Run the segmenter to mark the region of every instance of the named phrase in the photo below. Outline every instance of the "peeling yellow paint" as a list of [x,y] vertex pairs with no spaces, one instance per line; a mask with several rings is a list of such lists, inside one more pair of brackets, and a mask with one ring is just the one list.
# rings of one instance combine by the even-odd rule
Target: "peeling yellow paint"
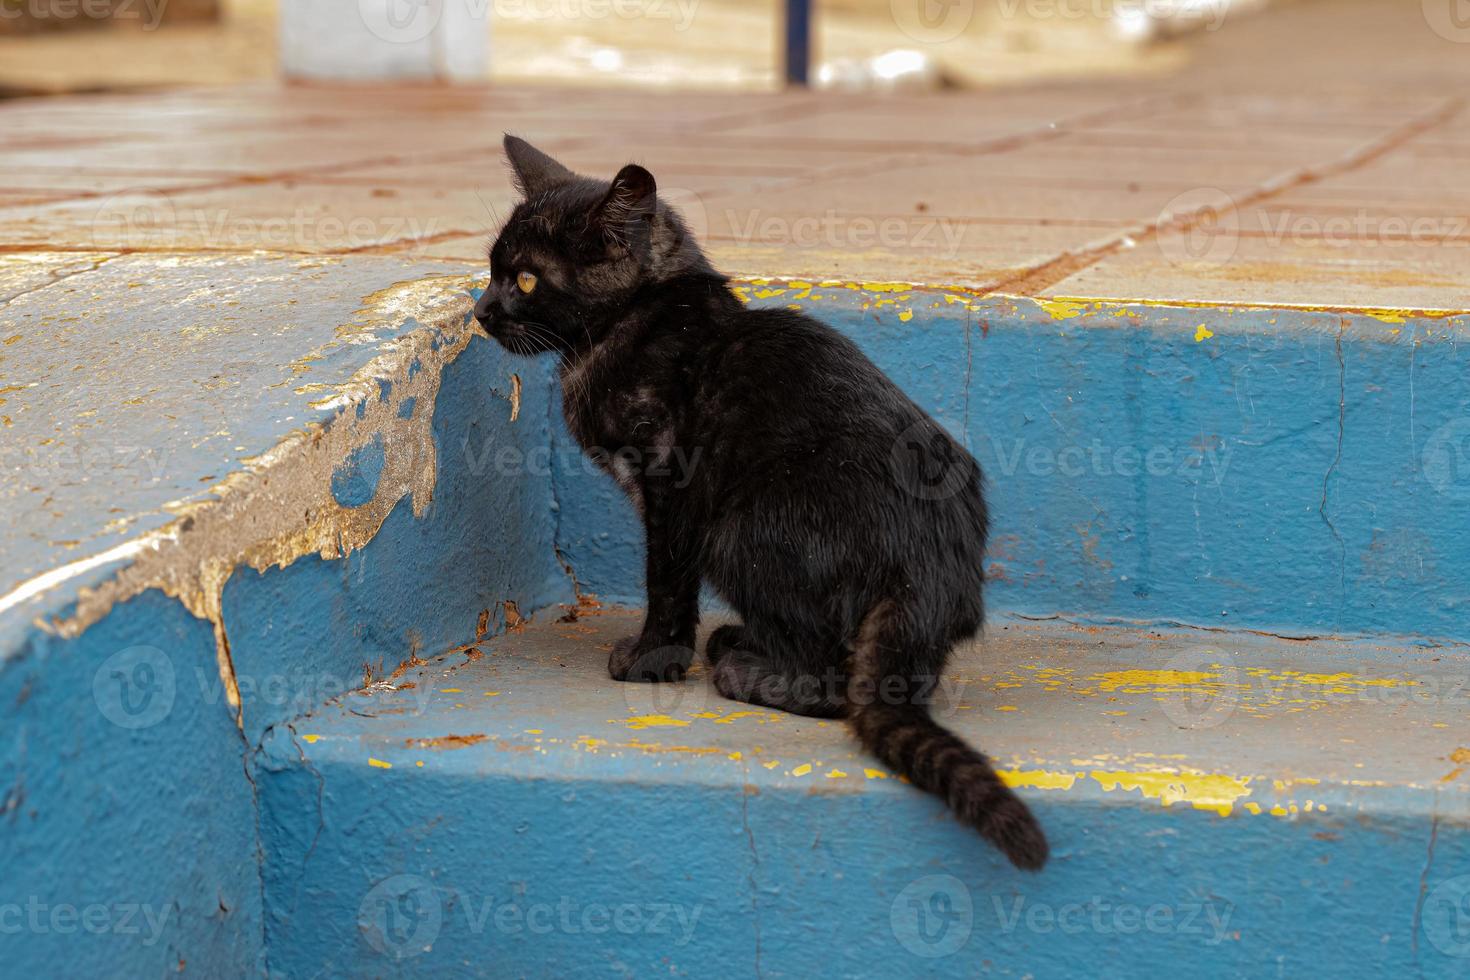
[[390,769],[392,768],[392,764],[388,762],[371,757],[369,757],[368,762],[370,766],[375,768]]
[[1054,320],[1061,321],[1082,316],[1088,305],[1087,302],[1062,299],[1036,299],[1036,304]]
[[1296,777],[1287,779],[1277,779],[1272,781],[1273,789],[1279,792],[1289,792],[1297,786],[1315,786],[1320,784],[1320,780],[1315,778],[1307,777]]
[[776,722],[781,721],[783,717],[781,713],[755,710],[743,710],[733,712],[715,721],[716,724],[728,724],[744,718],[754,718],[763,723]]
[[825,773],[825,777],[830,779],[841,778],[845,778],[848,774],[842,770],[834,768]]
[[808,775],[812,770],[812,766],[809,764],[800,764],[790,771],[790,775],[800,777]]
[[1213,332],[1207,328],[1205,324],[1200,324],[1197,328],[1194,335],[1195,342],[1199,343],[1214,336]]
[[1250,794],[1250,778],[1195,772],[1126,772],[1093,770],[1090,775],[1104,790],[1110,792],[1121,789],[1127,791],[1137,790],[1145,797],[1159,800],[1166,807],[1181,802],[1189,803],[1196,809],[1211,810],[1223,816],[1229,815],[1236,801]]
[[1388,324],[1404,324],[1408,316],[1412,315],[1412,311],[1404,310],[1397,310],[1380,309],[1376,310],[1363,310],[1364,315]]
[[321,736],[317,734],[305,734],[300,737],[309,744],[315,744]]
[[713,755],[724,751],[716,747],[677,745],[666,745],[662,743],[647,743],[634,740],[627,743],[627,747],[637,749],[648,754],[677,753],[697,755]]
[[687,727],[691,722],[662,714],[651,714],[631,717],[620,722],[612,721],[611,723],[621,723],[633,730],[641,730],[658,727]]
[[888,774],[881,770],[872,768],[864,768],[863,772],[867,779],[888,779]]
[[1036,770],[999,770],[997,774],[1006,785],[1015,788],[1028,788],[1054,790],[1071,790],[1080,774],[1075,772]]
[[1458,767],[1441,779],[1442,784],[1452,782],[1465,772],[1470,766],[1470,748],[1459,747],[1452,751],[1449,756],[1449,761]]
[[739,710],[723,714],[715,709],[692,713],[691,717],[699,719],[713,720],[715,724],[730,724],[738,720],[749,718],[754,718],[762,723],[777,722],[782,721],[783,713],[758,710]]
[[[1267,674],[1269,680],[1325,688],[1328,694],[1348,694],[1355,693],[1365,688],[1396,688],[1417,686],[1418,682],[1411,679],[1379,678],[1365,678],[1348,672],[1328,673],[1306,673],[1290,670]],[[1250,671],[1253,675],[1258,672]]]
[[1175,692],[1201,686],[1212,686],[1211,682],[1219,681],[1223,675],[1217,672],[1169,670],[1132,669],[1105,672],[1091,676],[1101,692],[1150,693]]
[[[1175,299],[1161,300],[1132,297],[1074,297],[1052,297],[1047,302],[1091,306],[1114,315],[1137,316],[1136,309],[1175,309],[1206,310],[1223,312],[1287,310],[1306,313],[1318,312],[1361,315],[1392,324],[1402,323],[1410,319],[1447,319],[1466,315],[1470,309],[1390,308],[1347,306],[1331,306],[1277,302],[1265,303],[1194,301]],[[1009,300],[1017,303],[1040,302],[1033,297],[1001,293],[988,293],[983,297],[990,300]]]

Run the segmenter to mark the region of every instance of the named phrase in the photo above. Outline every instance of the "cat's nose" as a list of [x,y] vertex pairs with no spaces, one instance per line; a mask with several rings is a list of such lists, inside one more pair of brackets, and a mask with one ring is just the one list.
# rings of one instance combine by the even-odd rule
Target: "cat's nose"
[[488,289],[480,296],[475,305],[474,310],[475,318],[483,325],[487,326],[495,320],[503,315],[503,308],[500,302],[492,297]]

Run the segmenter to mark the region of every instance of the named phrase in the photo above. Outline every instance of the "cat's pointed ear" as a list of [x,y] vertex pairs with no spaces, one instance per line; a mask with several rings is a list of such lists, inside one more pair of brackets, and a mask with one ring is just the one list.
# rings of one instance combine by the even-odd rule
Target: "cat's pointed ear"
[[653,175],[646,169],[636,164],[629,164],[620,170],[613,180],[610,189],[595,211],[594,220],[608,241],[624,247],[632,247],[635,243],[647,240],[656,208],[656,184]]
[[551,157],[524,140],[510,134],[505,134],[503,144],[507,159],[511,166],[515,183],[524,196],[529,198],[576,178],[574,173]]

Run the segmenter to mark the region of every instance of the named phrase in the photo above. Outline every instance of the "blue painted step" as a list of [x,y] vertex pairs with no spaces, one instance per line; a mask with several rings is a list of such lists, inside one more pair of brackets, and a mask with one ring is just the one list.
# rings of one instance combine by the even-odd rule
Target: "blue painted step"
[[[1125,916],[1152,909],[1181,918],[1224,895],[1240,928],[1207,969],[1226,974],[1300,965],[1309,923],[1333,970],[1352,964],[1454,976],[1464,935],[1463,686],[1470,565],[1459,543],[1470,515],[1465,318],[1394,313],[1163,307],[1076,300],[1040,302],[889,284],[740,283],[751,302],[802,306],[852,334],[918,401],[965,438],[988,469],[995,522],[990,608],[1090,624],[1091,653],[1059,633],[1027,662],[1064,673],[1010,676],[1000,633],[974,675],[994,681],[956,722],[1015,770],[1054,836],[1059,858],[1043,877],[1019,879],[925,798],[863,775],[844,734],[795,719],[680,715],[682,702],[624,703],[624,697],[693,698],[700,684],[634,693],[604,679],[597,638],[547,621],[576,591],[641,602],[641,545],[632,511],[606,478],[589,472],[561,430],[552,370],[469,336],[469,279],[420,279],[372,294],[371,336],[315,365],[299,404],[239,419],[256,459],[249,474],[189,450],[192,419],[158,434],[171,482],[213,492],[158,538],[176,494],[148,493],[149,509],[70,554],[63,540],[31,554],[74,563],[61,569],[23,562],[0,608],[0,817],[0,866],[15,900],[68,908],[141,904],[162,923],[157,934],[78,937],[47,928],[2,940],[15,970],[157,973],[181,962],[226,976],[274,967],[413,974],[457,956],[458,971],[496,973],[485,942],[512,965],[583,964],[589,947],[611,968],[691,963],[665,932],[646,944],[617,931],[454,933],[461,901],[550,894],[620,907],[615,886],[712,915],[701,929],[715,963],[854,967],[868,961],[915,973],[889,941],[923,920],[931,938],[969,896],[972,932],[943,971],[1028,970],[1054,951],[1063,970],[1092,972],[1098,950],[1153,973],[1196,951],[1198,932],[1130,933]],[[534,613],[525,660],[561,656],[570,664],[519,709],[497,697],[395,717],[379,682],[407,657],[498,634]],[[444,940],[419,958],[373,958],[357,914],[370,888],[400,872],[432,881],[432,891],[390,895],[405,916],[442,908]],[[354,322],[348,297],[400,275],[396,265],[359,280],[291,280],[322,322]],[[1047,928],[1047,916],[1092,915],[1093,900],[1128,910],[1118,927]],[[486,734],[476,745],[409,758],[403,739]],[[1211,632],[1220,628],[1367,637],[1340,645]],[[221,349],[174,368],[196,400]],[[500,668],[516,647],[493,640],[473,672]],[[690,725],[623,730],[641,715],[667,715]],[[931,871],[960,879],[964,891],[915,885]],[[1148,630],[1172,622],[1198,627],[1156,640]],[[120,307],[108,329],[130,331],[137,314]],[[309,351],[274,349],[271,373]]]
[[636,610],[586,610],[568,623],[551,609],[528,628],[457,650],[268,732],[255,762],[263,815],[267,941],[271,971],[284,976],[754,975],[779,976],[1159,975],[1163,971],[1213,977],[1302,974],[1458,977],[1470,967],[1464,903],[1470,895],[1470,756],[1456,745],[1466,703],[1455,682],[1470,670],[1470,652],[1361,643],[1292,643],[1271,637],[1182,630],[1155,632],[1004,620],[954,664],[937,713],[996,758],[1049,830],[1054,860],[1040,876],[1017,872],[941,807],[858,752],[842,726],[722,700],[699,670],[681,685],[619,685],[605,676],[607,643],[638,626]]
[[[849,334],[904,390],[969,447],[986,471],[993,523],[988,601],[991,608],[1043,615],[1064,612],[1095,621],[1124,619],[1318,635],[1386,633],[1470,640],[1470,556],[1460,543],[1470,504],[1470,317],[1412,318],[1393,311],[1348,314],[1316,310],[1172,307],[1087,300],[1031,300],[904,285],[770,281],[740,288],[753,303],[802,308]],[[609,479],[589,473],[557,419],[553,427],[556,495],[562,509],[557,546],[586,590],[621,601],[641,602],[641,536],[631,510]]]

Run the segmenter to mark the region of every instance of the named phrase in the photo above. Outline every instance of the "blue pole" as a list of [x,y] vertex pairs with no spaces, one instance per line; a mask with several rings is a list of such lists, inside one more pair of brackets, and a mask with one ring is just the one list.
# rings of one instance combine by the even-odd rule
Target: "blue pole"
[[811,42],[811,0],[785,0],[785,43],[784,58],[785,78],[787,85],[806,86],[809,81]]

